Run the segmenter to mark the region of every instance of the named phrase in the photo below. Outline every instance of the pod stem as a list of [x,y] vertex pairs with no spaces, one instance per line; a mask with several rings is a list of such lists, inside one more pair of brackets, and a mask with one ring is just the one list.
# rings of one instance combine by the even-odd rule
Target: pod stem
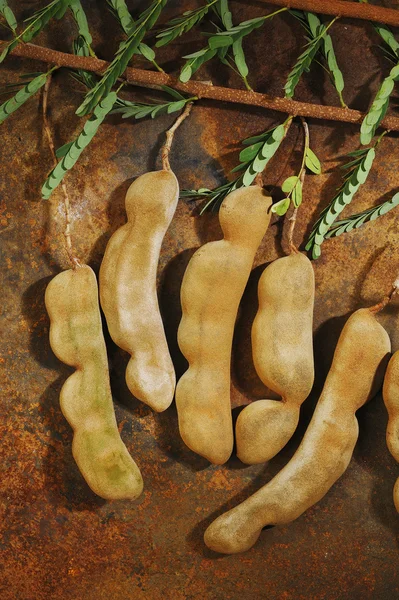
[[[300,184],[303,188],[306,172],[306,158],[310,143],[310,137],[308,124],[304,118],[300,116],[302,125],[304,132],[304,148],[301,167],[298,177],[299,177]],[[296,206],[289,220],[290,221],[290,225],[288,233],[288,242],[291,254],[299,252],[297,247],[293,241],[293,236],[296,223],[297,219],[298,210],[299,206]]]
[[393,283],[390,292],[382,298],[382,300],[368,309],[374,314],[376,314],[383,310],[390,302],[395,294],[397,294],[399,290],[399,276]]
[[186,104],[183,112],[179,116],[174,123],[170,129],[166,131],[166,140],[163,146],[161,155],[162,159],[162,168],[167,171],[172,171],[169,160],[169,156],[171,149],[175,133],[178,128],[181,124],[189,115],[191,111],[193,105],[192,101]]
[[[65,214],[65,228],[64,232],[65,246],[66,253],[73,269],[75,269],[81,265],[79,259],[74,255],[71,238],[70,226],[71,222],[70,213],[70,201],[65,182],[61,182],[61,188],[63,193]],[[56,166],[58,162],[57,160],[55,146],[48,118],[48,101],[49,91],[52,79],[52,75],[50,74],[46,81],[43,91],[42,104],[43,128],[47,138],[48,143],[53,160],[54,166]]]

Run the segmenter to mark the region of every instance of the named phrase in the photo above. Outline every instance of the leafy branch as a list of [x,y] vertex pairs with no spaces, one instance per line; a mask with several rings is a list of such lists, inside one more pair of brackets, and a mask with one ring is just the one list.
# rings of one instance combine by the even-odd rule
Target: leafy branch
[[156,22],[167,0],[153,0],[149,7],[142,13],[137,21],[135,21],[134,26],[127,39],[122,42],[113,60],[108,67],[100,81],[88,93],[84,101],[75,113],[81,116],[92,111],[101,100],[111,92],[113,86],[117,80],[124,72],[127,67],[130,60],[136,51],[145,34],[151,29]]
[[163,114],[171,114],[183,109],[187,104],[198,99],[196,96],[187,98],[178,92],[167,86],[162,86],[163,90],[174,98],[174,100],[169,102],[164,103],[160,102],[156,103],[145,103],[133,102],[118,98],[115,103],[115,106],[111,113],[121,113],[123,119],[133,117],[139,119],[150,116],[154,118]]
[[[113,13],[119,21],[120,24],[125,34],[130,35],[130,34],[134,28],[135,23],[126,4],[125,0],[107,0],[107,2],[111,8]],[[164,72],[162,68],[157,63],[155,59],[155,54],[154,50],[141,41],[137,49],[137,53],[140,54],[155,66],[158,71]]]
[[324,34],[318,51],[322,56],[327,66],[326,70],[331,78],[339,97],[340,102],[342,107],[347,107],[342,95],[344,87],[344,82],[342,73],[338,66],[331,36],[324,31],[326,27],[317,16],[312,13],[294,10],[289,11],[298,19],[307,32],[309,41],[316,39],[323,30]]
[[67,172],[74,166],[85,148],[89,145],[107,115],[112,109],[117,97],[116,92],[110,92],[95,108],[93,114],[86,122],[82,130],[77,139],[59,148],[56,153],[57,157],[61,159],[48,176],[42,188],[42,195],[43,199],[48,199],[54,190],[62,181]]
[[[333,49],[331,38],[327,45],[323,45],[323,41],[327,34],[328,30],[333,24],[337,18],[332,19],[328,25],[324,25],[313,13],[306,13],[306,28],[309,34],[308,41],[304,51],[300,56],[288,76],[287,81],[284,87],[286,98],[293,98],[296,87],[304,72],[309,72],[311,64],[315,58],[320,49],[324,47],[324,53],[329,58],[331,66],[334,70],[335,78],[340,79],[337,70],[342,74],[339,70],[335,60],[334,64],[335,55]],[[340,86],[343,90],[343,80]],[[304,23],[304,19],[300,18],[301,22]],[[293,15],[298,18],[297,14]]]
[[207,201],[201,211],[201,214],[211,207],[214,210],[218,209],[224,198],[231,192],[237,189],[250,186],[258,175],[262,173],[268,163],[277,151],[281,143],[285,137],[291,124],[293,117],[289,116],[285,122],[259,135],[248,138],[242,141],[242,145],[247,146],[240,153],[239,158],[240,164],[230,171],[233,173],[244,170],[243,174],[233,181],[225,184],[213,190],[206,188],[202,188],[198,190],[186,190],[181,193],[181,197],[192,198],[196,198],[205,197]]
[[170,20],[167,27],[159,33],[156,37],[158,40],[156,43],[156,47],[160,47],[168,44],[177,38],[191,30],[196,25],[200,23],[207,14],[210,8],[221,0],[208,0],[208,4],[193,10],[186,11],[180,16]]
[[376,153],[376,149],[383,137],[387,132],[385,131],[375,143],[373,147],[362,149],[347,154],[352,160],[342,167],[348,172],[344,175],[344,180],[330,204],[322,211],[313,227],[305,250],[312,250],[312,257],[316,259],[321,255],[321,246],[327,236],[327,233],[337,218],[348,204],[352,201],[360,186],[365,183],[372,166]]
[[271,18],[277,14],[289,10],[286,8],[282,8],[274,12],[264,16],[245,21],[236,26],[228,28],[224,31],[220,31],[211,35],[208,39],[207,46],[198,51],[183,57],[187,60],[181,71],[179,78],[184,83],[190,80],[192,76],[204,63],[212,58],[223,50],[224,56],[230,46],[233,48],[234,58],[238,60],[237,66],[241,75],[245,78],[248,73],[244,57],[240,49],[243,38],[264,24],[267,19]]
[[298,174],[287,178],[283,183],[281,187],[283,191],[287,196],[273,205],[271,211],[282,217],[288,210],[292,202],[295,210],[302,204],[303,184],[306,168],[314,174],[321,174],[321,165],[319,160],[315,154],[310,148],[309,141],[309,131],[306,123],[303,118],[302,120],[305,132],[305,141],[301,165]]
[[11,86],[14,88],[23,85],[23,87],[15,95],[0,106],[0,124],[6,120],[8,116],[17,110],[40,90],[45,84],[47,79],[54,69],[51,69],[49,72],[40,74],[26,84],[21,83]]
[[391,70],[389,74],[382,83],[378,91],[368,112],[362,122],[360,132],[360,141],[363,146],[369,144],[374,136],[376,130],[382,121],[387,111],[389,104],[391,94],[393,90],[395,81],[399,80],[399,62]]
[[359,228],[364,224],[375,220],[381,216],[387,213],[394,208],[399,205],[399,193],[396,193],[391,199],[371,208],[351,216],[347,218],[336,222],[326,234],[325,238],[332,238]]

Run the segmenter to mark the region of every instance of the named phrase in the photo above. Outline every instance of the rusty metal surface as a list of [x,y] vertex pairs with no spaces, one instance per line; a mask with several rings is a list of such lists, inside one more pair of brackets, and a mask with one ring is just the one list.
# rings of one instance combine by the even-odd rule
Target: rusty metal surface
[[[44,288],[55,273],[67,266],[62,248],[63,216],[58,192],[49,204],[39,199],[40,186],[51,161],[42,133],[38,100],[34,99],[3,124],[0,151],[1,310],[0,487],[0,588],[2,600],[46,600],[221,599],[318,600],[399,598],[398,547],[399,521],[392,502],[392,488],[399,469],[385,447],[386,412],[379,396],[359,412],[360,438],[350,467],[326,497],[291,525],[263,532],[257,545],[243,556],[216,556],[203,546],[203,531],[212,519],[266,482],[290,458],[302,435],[330,361],[336,339],[349,312],[380,297],[389,287],[398,267],[398,209],[363,229],[324,243],[322,258],[315,263],[317,292],[315,312],[315,345],[317,377],[314,394],[305,404],[300,429],[286,449],[268,465],[245,467],[234,457],[223,467],[211,466],[185,448],[178,434],[175,408],[157,416],[129,395],[123,380],[126,357],[107,339],[116,411],[122,437],[142,470],[146,490],[137,502],[105,502],[93,495],[82,479],[71,457],[71,430],[59,411],[59,391],[70,370],[55,358],[48,344],[48,320],[43,303]],[[123,198],[131,178],[159,166],[158,152],[172,115],[134,123],[111,117],[67,180],[73,204],[73,235],[79,255],[97,271],[109,235],[124,222]],[[182,188],[216,185],[237,161],[237,142],[268,127],[282,115],[201,102],[177,134],[171,160]],[[184,269],[195,248],[221,235],[215,214],[198,217],[194,205],[181,200],[163,246],[159,272],[160,299],[172,353],[179,376],[186,366],[177,348],[176,330],[180,315],[179,288]],[[345,98],[353,108],[365,109],[384,69],[389,69],[377,47],[378,41],[369,24],[343,20],[332,27],[337,53],[346,81]],[[284,80],[304,41],[299,25],[286,17],[280,17],[254,33],[247,47],[255,88],[273,94],[281,94]],[[295,239],[303,241],[317,212],[327,203],[338,183],[337,157],[358,146],[357,127],[310,122],[311,146],[325,163],[322,177],[308,176]],[[232,398],[235,407],[266,393],[253,371],[248,332],[256,307],[256,283],[263,265],[281,255],[281,224],[274,222],[263,242],[241,306],[234,347]],[[351,207],[355,213],[379,202],[399,187],[397,135],[384,140],[369,179]],[[78,85],[66,73],[56,75],[50,101],[57,146],[71,139],[80,126],[73,112],[81,97]],[[111,57],[118,34],[104,2],[85,1],[100,56]],[[283,147],[266,174],[266,182],[274,185],[293,172],[299,161],[300,128],[294,124]],[[336,96],[316,66],[298,87],[298,99],[336,103]],[[11,58],[0,70],[1,82],[14,81],[18,73],[36,71],[41,65]],[[61,50],[70,49],[65,33],[73,34],[73,24],[52,26],[48,35],[37,40]],[[159,53],[161,63],[172,72],[176,55],[194,50],[195,34],[178,41],[172,50]],[[394,348],[399,348],[399,305],[394,303],[380,318],[393,338]],[[231,3],[237,21],[265,13],[263,2]],[[212,63],[200,76],[225,85],[240,85],[236,78]],[[183,9],[177,0],[167,8],[170,16]],[[33,2],[20,2],[20,16]]]

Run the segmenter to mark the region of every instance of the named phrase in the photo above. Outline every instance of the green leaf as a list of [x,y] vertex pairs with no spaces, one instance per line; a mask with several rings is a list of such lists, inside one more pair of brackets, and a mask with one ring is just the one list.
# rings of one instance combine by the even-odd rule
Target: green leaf
[[276,203],[272,205],[271,210],[274,213],[280,216],[281,216],[285,215],[289,208],[290,204],[290,200],[289,198],[285,198]]
[[173,97],[178,100],[184,99],[184,96],[179,92],[168,86],[164,85],[161,86],[161,87],[163,91],[164,91]]
[[156,43],[156,47],[160,47],[169,44],[170,42],[191,30],[193,27],[201,22],[208,12],[212,4],[214,4],[216,0],[194,10],[186,11],[180,16],[169,21],[168,26],[156,36],[158,40]]
[[68,151],[56,166],[50,173],[42,188],[42,195],[43,199],[48,199],[53,191],[61,182],[66,174],[76,163],[84,149],[91,142],[108,113],[110,112],[117,98],[116,93],[112,92],[107,96],[96,106],[93,114],[85,124],[83,130],[75,141],[70,144]]
[[28,100],[39,91],[40,88],[43,87],[46,82],[49,73],[43,73],[28,83],[21,89],[10,99],[0,106],[0,124],[4,122],[8,116],[17,110]]
[[134,27],[126,40],[121,43],[115,57],[106,70],[103,76],[93,89],[90,90],[86,96],[84,101],[75,113],[81,116],[92,111],[102,98],[108,95],[116,81],[124,72],[130,60],[136,51],[145,34],[154,26],[167,0],[153,0],[149,6],[140,16],[138,20],[134,23]]
[[321,174],[322,171],[321,164],[318,158],[313,151],[309,148],[307,148],[305,160],[305,164],[308,169],[315,174]]
[[295,208],[299,207],[302,202],[302,184],[300,180],[298,180],[298,181],[292,192],[291,198]]
[[90,49],[92,42],[92,37],[90,33],[87,18],[81,3],[80,0],[71,0],[70,4],[70,8],[73,14],[79,30],[79,34],[85,41]]
[[152,62],[155,58],[155,54],[154,50],[144,43],[142,41],[139,45],[139,49],[141,53],[148,61]]
[[61,158],[65,156],[69,151],[73,145],[75,143],[72,141],[60,147],[56,150],[56,156],[57,158]]
[[6,0],[0,0],[0,12],[4,17],[8,25],[14,33],[15,33],[17,26],[17,22],[13,12],[9,6]]
[[289,176],[283,183],[281,187],[283,192],[287,194],[290,194],[293,190],[297,184],[299,180],[298,176]]
[[134,27],[134,21],[132,17],[126,4],[125,0],[107,0],[108,4],[110,5],[117,17],[125,33],[128,35],[130,34]]

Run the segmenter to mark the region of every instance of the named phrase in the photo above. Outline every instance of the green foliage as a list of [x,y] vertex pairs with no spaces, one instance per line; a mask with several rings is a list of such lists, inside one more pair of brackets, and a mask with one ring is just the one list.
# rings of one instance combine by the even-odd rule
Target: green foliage
[[71,0],[70,4],[70,8],[73,14],[75,20],[78,26],[79,34],[85,41],[89,50],[91,50],[92,38],[89,29],[87,18],[83,8],[80,0]]
[[86,122],[81,133],[76,140],[58,149],[57,154],[61,159],[56,166],[50,173],[45,182],[42,188],[42,195],[43,199],[49,199],[52,193],[61,182],[66,174],[76,163],[83,151],[93,139],[103,121],[112,108],[117,98],[116,93],[111,91],[95,108],[93,115]]
[[362,145],[366,145],[370,143],[376,131],[383,119],[387,111],[389,105],[390,97],[394,87],[394,82],[399,79],[399,63],[391,69],[391,70],[388,76],[384,80],[381,85],[366,116],[363,119],[360,131],[360,141]]
[[0,106],[0,124],[4,122],[8,116],[14,112],[40,90],[46,82],[49,73],[41,73],[36,77],[25,85],[15,95]]
[[213,190],[206,188],[202,188],[198,190],[186,190],[181,193],[181,197],[196,198],[203,197],[207,198],[207,202],[201,212],[201,214],[211,207],[215,210],[218,209],[222,201],[228,194],[236,189],[250,186],[253,182],[257,174],[262,172],[265,168],[267,164],[276,152],[285,136],[286,128],[292,119],[290,116],[285,123],[277,126],[259,135],[245,139],[242,143],[246,147],[239,154],[240,164],[231,171],[232,173],[240,171],[245,172],[235,180],[225,184]]
[[12,50],[21,40],[24,42],[29,42],[42,31],[52,18],[61,19],[65,13],[72,1],[73,0],[54,0],[48,4],[48,5],[34,13],[31,17],[26,20],[27,26],[15,39],[6,46],[0,56],[0,64]]
[[17,22],[13,12],[9,6],[8,5],[7,0],[0,0],[0,14],[2,14],[6,22],[12,31],[15,33],[17,26]]
[[175,100],[164,103],[141,103],[124,100],[118,98],[112,111],[112,113],[120,113],[124,119],[133,117],[137,119],[148,117],[154,118],[163,114],[170,114],[178,111],[184,108],[187,103],[192,102],[198,98],[194,97],[187,98],[178,92],[166,86],[162,86],[164,91],[171,95]]
[[[342,106],[346,107],[342,94],[344,87],[344,82],[342,73],[338,66],[331,36],[327,32],[333,21],[326,27],[317,16],[312,13],[295,10],[289,12],[298,19],[306,30],[309,43],[315,40],[315,45],[318,46],[317,51],[314,55],[313,50],[309,48],[301,56],[290,75],[294,72],[296,66],[299,70],[292,76],[292,84],[288,91],[293,93],[300,78],[304,71],[308,71],[311,63],[317,54],[321,54],[326,66],[328,72],[337,91]],[[299,69],[299,62],[305,53],[305,56],[302,60],[303,69]],[[321,37],[321,42],[317,45],[317,38]]]
[[[92,89],[97,84],[98,80],[97,76],[94,73],[86,71],[82,69],[78,69],[71,74],[75,79],[81,83],[88,89]],[[79,56],[86,56],[86,57],[90,55],[90,51],[85,39],[80,36],[73,42],[73,53]]]
[[332,238],[359,228],[364,224],[368,222],[373,221],[380,217],[399,205],[399,193],[396,193],[391,199],[376,206],[351,216],[349,218],[338,221],[329,230],[324,238]]
[[161,12],[167,1],[168,0],[153,0],[150,5],[140,16],[138,20],[134,22],[134,27],[127,38],[121,43],[117,52],[113,60],[108,67],[100,81],[87,94],[84,101],[76,112],[80,116],[91,112],[101,100],[110,93],[113,86],[117,80],[124,72],[127,67],[130,60],[136,51],[145,34],[153,27],[159,17]]
[[[189,81],[194,73],[206,62],[212,58],[217,54],[221,58],[225,58],[228,49],[232,46],[234,58],[239,72],[243,78],[246,78],[248,71],[242,48],[242,39],[264,24],[266,20],[281,12],[286,11],[288,8],[283,8],[264,16],[245,21],[234,27],[231,27],[209,36],[207,46],[194,53],[184,56],[187,60],[181,71],[179,78],[183,82]],[[227,14],[225,10],[224,15],[226,20]]]
[[361,185],[365,183],[373,163],[375,156],[375,145],[374,147],[359,150],[348,154],[351,159],[343,168],[347,170],[343,183],[330,203],[320,214],[311,232],[308,242],[306,246],[306,250],[312,250],[312,254],[313,258],[318,258],[321,254],[321,246],[330,228],[340,214],[351,201]]
[[209,10],[218,0],[210,0],[208,3],[194,10],[185,11],[182,15],[169,21],[168,26],[156,36],[158,40],[155,46],[160,47],[168,44],[178,37],[191,30],[196,25],[200,23],[207,14]]

